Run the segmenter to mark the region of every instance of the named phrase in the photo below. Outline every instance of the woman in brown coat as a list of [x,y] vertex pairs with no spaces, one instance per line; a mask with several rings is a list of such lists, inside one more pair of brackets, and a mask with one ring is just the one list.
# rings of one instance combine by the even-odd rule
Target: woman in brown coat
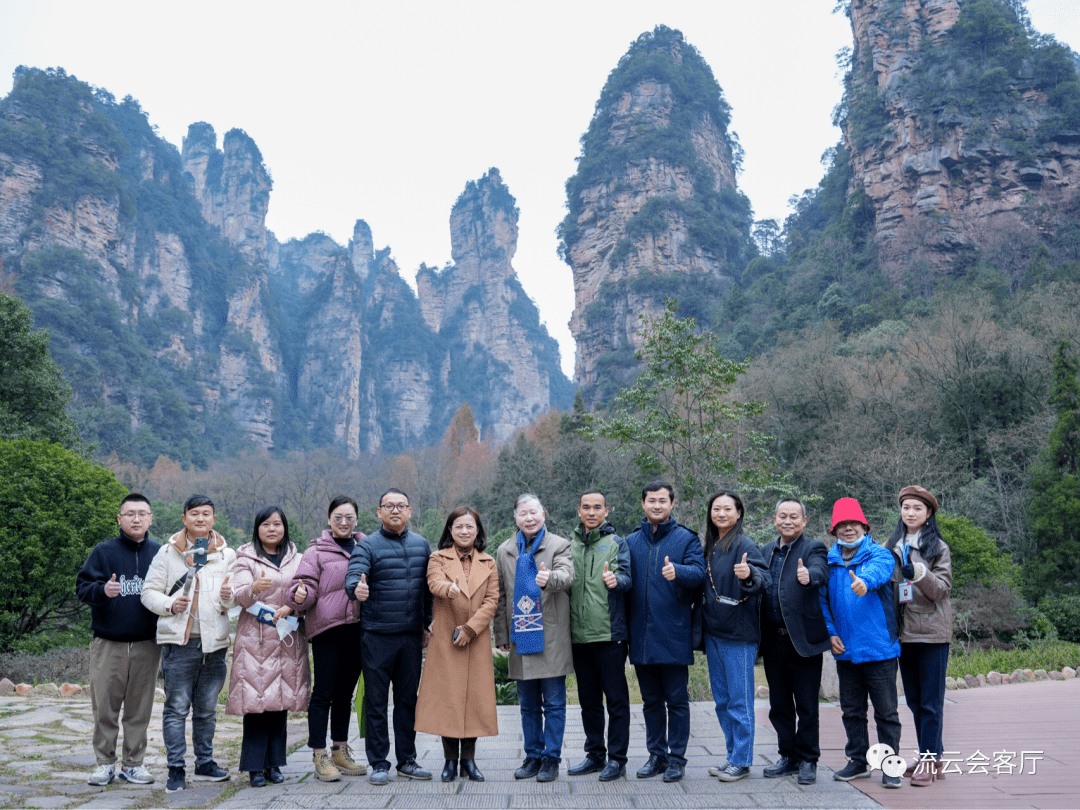
[[487,540],[477,511],[467,507],[458,507],[447,518],[436,552],[431,555],[427,572],[428,586],[434,598],[432,632],[416,707],[416,730],[442,736],[445,761],[442,777],[443,782],[453,781],[457,774],[460,756],[460,774],[474,781],[485,781],[474,762],[476,737],[498,735],[497,714],[491,639],[489,626],[495,614],[499,595],[499,582],[494,558],[483,552]]
[[[275,506],[262,510],[255,518],[251,543],[241,546],[231,575],[234,601],[245,609],[240,615],[235,636],[229,693],[226,709],[227,714],[243,715],[243,736],[239,770],[250,772],[250,786],[263,787],[268,781],[278,784],[285,780],[279,768],[286,763],[287,749],[286,723],[288,711],[301,712],[307,710],[310,679],[307,641],[296,630],[280,639],[276,623],[293,613],[286,596],[301,557],[289,539],[287,519],[281,509]],[[272,612],[259,617],[246,609],[259,602]]]

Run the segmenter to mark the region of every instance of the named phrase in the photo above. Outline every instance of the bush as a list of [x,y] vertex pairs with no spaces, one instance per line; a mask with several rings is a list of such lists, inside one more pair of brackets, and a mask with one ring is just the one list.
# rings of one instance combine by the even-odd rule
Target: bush
[[963,596],[968,586],[976,582],[986,584],[1000,581],[1011,585],[1015,582],[1019,569],[1006,554],[999,550],[994,540],[983,530],[966,517],[937,514],[937,522],[951,553],[953,576],[953,598]]
[[41,654],[33,654],[26,652],[16,652],[0,653],[0,677],[6,677],[15,683],[62,683],[67,682],[85,684],[89,682],[89,645],[78,647],[63,647],[55,648]]
[[972,642],[988,643],[994,645],[1010,642],[1016,632],[1029,626],[1030,610],[1016,588],[1008,582],[1000,580],[990,584],[978,583],[968,586],[961,597],[952,599],[954,614],[954,628],[957,633]]
[[1047,617],[1056,630],[1060,639],[1069,642],[1080,642],[1080,595],[1074,594],[1064,594],[1045,597],[1038,602],[1039,611]]
[[999,649],[964,651],[952,650],[947,669],[947,675],[956,678],[969,674],[985,674],[991,671],[1002,673],[1010,673],[1017,669],[1031,669],[1060,670],[1066,666],[1077,667],[1080,663],[1080,645],[1062,641],[1040,643],[1026,649],[1017,649],[1005,650]]
[[518,705],[516,682],[508,676],[508,666],[509,654],[496,651],[493,655],[493,662],[497,705]]

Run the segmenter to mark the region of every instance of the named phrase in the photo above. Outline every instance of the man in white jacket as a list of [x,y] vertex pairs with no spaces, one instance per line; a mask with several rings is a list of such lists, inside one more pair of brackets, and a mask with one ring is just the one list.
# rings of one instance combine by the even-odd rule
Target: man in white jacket
[[212,759],[218,697],[226,679],[226,656],[230,628],[227,612],[233,603],[229,576],[237,557],[221,535],[212,530],[215,519],[214,503],[205,495],[194,495],[185,502],[182,520],[185,528],[164,544],[151,563],[141,595],[142,604],[159,616],[156,639],[161,648],[166,697],[163,712],[163,737],[166,748],[169,773],[165,791],[170,793],[185,789],[185,718],[192,712],[192,738],[195,757],[194,780],[227,781],[230,775]]

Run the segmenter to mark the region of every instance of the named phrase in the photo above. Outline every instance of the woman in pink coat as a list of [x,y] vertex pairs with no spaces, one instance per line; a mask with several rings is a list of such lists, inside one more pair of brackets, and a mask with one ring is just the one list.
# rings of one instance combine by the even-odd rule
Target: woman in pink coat
[[[243,736],[239,770],[250,772],[251,787],[264,787],[268,780],[277,785],[285,780],[279,768],[287,762],[287,715],[289,711],[300,712],[307,710],[310,680],[307,641],[295,631],[281,639],[276,623],[294,613],[288,602],[288,591],[301,559],[289,536],[287,519],[280,507],[272,506],[261,510],[255,518],[251,543],[241,546],[231,575],[234,601],[245,609],[240,615],[235,636],[229,693],[226,709],[227,714],[243,715]],[[258,617],[246,609],[259,603],[267,609]]]

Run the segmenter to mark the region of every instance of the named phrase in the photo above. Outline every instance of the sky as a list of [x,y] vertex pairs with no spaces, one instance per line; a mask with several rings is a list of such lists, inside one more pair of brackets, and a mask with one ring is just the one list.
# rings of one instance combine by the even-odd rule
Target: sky
[[[234,127],[253,137],[274,180],[266,226],[283,242],[320,230],[344,246],[358,218],[370,224],[376,249],[388,247],[410,285],[421,263],[438,268],[451,261],[449,211],[466,184],[496,167],[520,206],[519,239],[514,268],[561,349],[564,372],[572,375],[575,348],[567,326],[574,305],[571,269],[557,257],[556,227],[565,214],[565,182],[574,172],[580,144],[607,76],[635,38],[661,24],[680,30],[709,63],[732,109],[732,124],[746,153],[738,187],[750,198],[756,219],[787,217],[789,198],[817,185],[823,173],[820,157],[841,137],[830,117],[843,92],[835,54],[852,41],[848,18],[832,11],[837,0],[549,0],[545,2],[397,0],[313,0],[305,4],[272,0],[188,0],[181,4],[120,0],[1,0],[0,5],[0,96],[8,95],[16,66],[60,67],[88,84],[137,99],[161,137],[179,148],[190,123],[209,122],[221,138]],[[1028,0],[1032,27],[1080,50],[1080,1]]]

